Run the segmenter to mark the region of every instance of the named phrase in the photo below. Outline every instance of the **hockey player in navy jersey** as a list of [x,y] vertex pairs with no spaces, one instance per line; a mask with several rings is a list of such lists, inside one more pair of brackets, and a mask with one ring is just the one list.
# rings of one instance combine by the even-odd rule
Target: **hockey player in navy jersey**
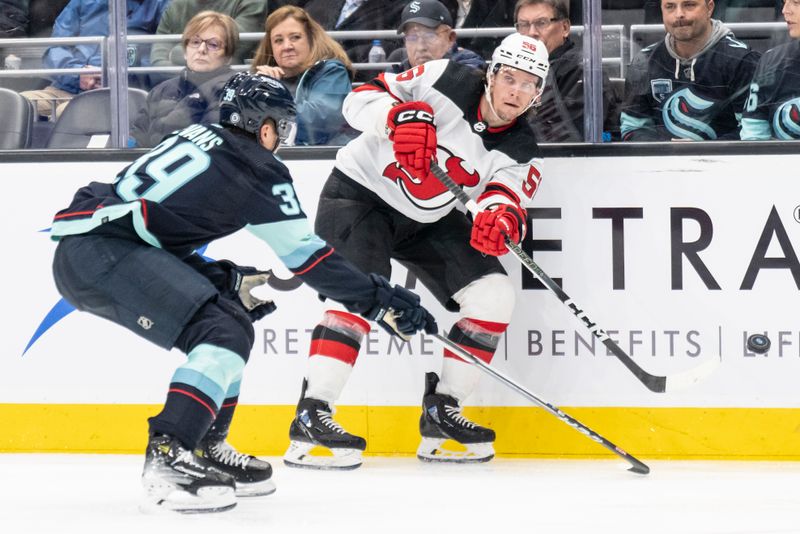
[[712,19],[714,0],[661,0],[661,9],[667,34],[663,41],[646,47],[634,58],[626,75],[625,100],[621,115],[621,134],[623,141],[699,140],[739,139],[739,128],[748,87],[760,55],[738,39],[722,22]]
[[800,139],[800,0],[785,0],[782,9],[791,41],[767,51],[761,58],[751,84],[749,95],[744,111],[740,136],[743,140]]
[[299,203],[287,168],[273,154],[281,141],[289,141],[294,131],[295,107],[290,93],[280,82],[264,75],[242,73],[231,79],[223,89],[220,125],[191,125],[171,136],[120,172],[113,183],[94,182],[78,190],[70,206],[56,214],[51,236],[59,241],[54,260],[54,277],[59,291],[75,307],[115,322],[168,350],[174,347],[187,354],[187,360],[173,375],[163,410],[149,420],[150,434],[142,480],[150,501],[163,508],[184,512],[208,512],[233,508],[237,496],[268,494],[275,490],[270,464],[235,450],[225,441],[237,401],[242,374],[255,338],[252,323],[275,309],[274,303],[256,298],[249,290],[266,282],[268,274],[227,261],[207,262],[195,252],[198,247],[245,228],[266,242],[296,276],[323,295],[341,303],[351,312],[378,322],[392,334],[410,335],[422,329],[435,333],[436,322],[419,303],[419,297],[379,276],[362,274],[313,233]]
[[[358,267],[389,277],[391,258],[406,266],[447,309],[460,314],[448,337],[489,363],[511,318],[514,302],[514,288],[497,257],[505,253],[504,233],[519,243],[526,231],[526,208],[543,178],[541,156],[527,121],[517,119],[539,99],[549,66],[547,49],[540,41],[516,33],[505,38],[494,52],[487,73],[447,60],[430,61],[399,74],[383,74],[352,92],[345,101],[343,112],[348,122],[362,133],[337,153],[335,166],[322,191],[316,219],[316,231]],[[317,468],[357,468],[366,440],[347,432],[332,417],[333,407],[349,377],[369,327],[359,316],[331,309],[313,331],[308,368],[284,460],[287,465]],[[492,459],[495,433],[466,419],[461,412],[463,402],[476,387],[481,370],[445,350],[441,373],[427,373],[420,426],[422,440],[417,452],[419,459],[434,461],[480,462]],[[482,210],[471,223],[456,207],[455,197],[429,171],[432,157],[476,200]],[[441,444],[451,438],[467,446],[466,452],[446,451]],[[312,456],[314,446],[328,447],[334,456]]]

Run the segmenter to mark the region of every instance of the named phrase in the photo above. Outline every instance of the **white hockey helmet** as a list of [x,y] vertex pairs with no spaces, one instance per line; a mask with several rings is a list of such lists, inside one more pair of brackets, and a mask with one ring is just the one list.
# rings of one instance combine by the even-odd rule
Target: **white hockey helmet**
[[493,52],[489,68],[489,76],[495,74],[501,65],[513,67],[529,73],[541,78],[542,89],[549,69],[549,55],[546,47],[543,42],[528,36],[517,33],[513,33],[504,38],[500,45]]

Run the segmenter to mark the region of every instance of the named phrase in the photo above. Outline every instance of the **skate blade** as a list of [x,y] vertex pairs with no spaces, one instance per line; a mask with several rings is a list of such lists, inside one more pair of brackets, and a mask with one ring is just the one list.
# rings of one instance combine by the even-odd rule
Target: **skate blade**
[[303,468],[322,470],[350,470],[358,468],[362,463],[362,455],[363,451],[356,449],[334,448],[330,449],[320,446],[324,451],[332,453],[332,455],[319,456],[310,454],[311,450],[318,446],[314,444],[296,441],[292,441],[289,448],[283,458],[285,465],[290,467]]
[[272,479],[268,479],[260,482],[244,483],[237,482],[235,493],[236,497],[255,497],[271,495],[276,491],[276,485]]
[[150,514],[168,512],[186,514],[216,513],[230,510],[237,506],[236,497],[233,488],[226,486],[210,486],[198,489],[197,495],[181,489],[160,487],[152,487],[146,488],[147,496],[145,500],[140,506],[140,511]]
[[447,440],[443,438],[431,438],[423,437],[417,451],[417,455],[418,459],[428,462],[457,463],[478,463],[491,461],[495,453],[492,442],[468,444],[462,444],[454,442],[465,450],[455,450],[443,448],[443,445]]

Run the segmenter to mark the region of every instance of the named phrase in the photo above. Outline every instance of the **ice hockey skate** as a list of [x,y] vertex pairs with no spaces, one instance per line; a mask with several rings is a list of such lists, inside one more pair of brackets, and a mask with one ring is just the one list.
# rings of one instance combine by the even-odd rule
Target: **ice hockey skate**
[[195,513],[220,512],[236,507],[235,483],[231,476],[214,468],[209,462],[197,456],[190,450],[182,446],[178,440],[170,436],[162,435],[152,435],[148,444],[142,478],[147,500],[143,507],[144,511],[167,510],[183,513]]
[[[427,373],[425,391],[423,399],[423,412],[420,419],[420,431],[422,439],[417,451],[417,456],[420,460],[434,462],[472,463],[490,461],[494,456],[493,443],[496,435],[493,430],[477,425],[462,415],[461,407],[456,399],[450,396],[436,393],[436,387],[440,378],[434,373]],[[467,450],[459,451],[444,449],[443,445],[447,439],[453,440],[464,446]]]
[[[291,441],[290,445],[284,456],[284,463],[288,466],[318,469],[345,470],[358,468],[362,462],[362,454],[366,446],[365,440],[346,431],[332,418],[333,412],[327,402],[311,398],[301,398],[296,411],[296,416],[291,424],[289,434]],[[311,454],[312,449],[319,446],[329,449],[332,455],[320,456]],[[305,383],[302,391],[305,392]]]
[[270,464],[251,455],[241,453],[224,440],[215,441],[209,440],[203,440],[194,452],[198,456],[206,460],[211,466],[233,477],[235,483],[236,497],[251,497],[268,495],[275,492],[276,487],[272,478],[272,468]]

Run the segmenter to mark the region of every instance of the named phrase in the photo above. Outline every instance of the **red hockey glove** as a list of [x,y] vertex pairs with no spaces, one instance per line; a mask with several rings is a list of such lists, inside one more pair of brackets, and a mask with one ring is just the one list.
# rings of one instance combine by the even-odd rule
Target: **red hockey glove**
[[519,243],[524,232],[526,215],[525,211],[520,207],[509,204],[503,204],[480,212],[474,217],[470,243],[474,248],[483,253],[494,256],[500,256],[509,252],[504,243],[506,236],[515,243]]
[[387,124],[390,131],[389,138],[394,144],[394,151],[397,162],[417,179],[424,180],[429,175],[431,158],[436,156],[437,139],[433,111],[427,103],[419,101],[413,101],[400,104],[392,107],[387,116]]

